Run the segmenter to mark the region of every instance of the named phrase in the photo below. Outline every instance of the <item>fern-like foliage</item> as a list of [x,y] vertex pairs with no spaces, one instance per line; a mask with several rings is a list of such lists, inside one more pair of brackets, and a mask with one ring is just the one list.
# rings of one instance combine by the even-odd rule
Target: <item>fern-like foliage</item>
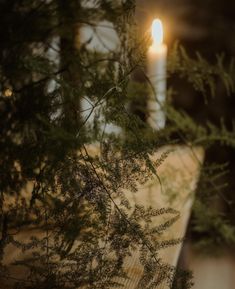
[[[161,237],[180,217],[178,212],[170,208],[158,209],[131,204],[125,192],[137,193],[139,185],[145,184],[149,179],[158,177],[158,168],[167,157],[168,153],[163,154],[155,163],[151,157],[161,145],[178,142],[170,136],[175,133],[186,143],[207,146],[218,142],[234,148],[234,131],[228,130],[222,121],[220,128],[208,122],[204,126],[195,123],[188,115],[169,106],[165,108],[169,123],[165,130],[155,132],[129,108],[137,103],[137,109],[145,114],[144,93],[148,94],[149,83],[136,85],[132,80],[134,71],[144,67],[147,40],[137,39],[134,21],[134,1],[117,1],[97,0],[90,6],[90,1],[34,0],[11,1],[5,0],[0,2],[0,34],[1,38],[0,51],[0,120],[1,124],[0,153],[1,175],[0,190],[1,230],[0,245],[0,278],[5,287],[28,289],[65,288],[77,288],[104,289],[122,287],[129,278],[126,266],[131,258],[137,257],[142,271],[136,288],[157,288],[163,284],[173,288],[191,288],[191,275],[162,262],[159,251],[178,244],[183,240],[171,238],[164,241]],[[218,56],[216,65],[210,64],[198,54],[195,59],[191,58],[181,46],[175,45],[169,58],[168,75],[178,74],[207,98],[216,94],[216,81],[220,78],[228,93],[234,90],[233,65],[226,68],[222,58]],[[208,218],[214,222],[202,225],[200,215],[204,208],[200,202],[196,202],[195,210],[196,215],[194,228],[198,231],[219,230],[221,239],[225,235],[229,243],[235,242],[232,228],[214,213],[208,212]],[[118,37],[117,47],[113,50],[106,46],[99,34],[98,27],[104,25]],[[80,30],[87,26],[92,32],[92,38],[80,42]],[[93,37],[97,38],[103,47],[102,51],[89,47]],[[108,133],[106,127],[111,124],[119,128],[120,134]],[[14,251],[19,255],[9,261],[9,251]],[[152,218],[159,218],[158,225],[152,226]],[[89,103],[88,108],[82,106],[82,102]]]
[[[160,237],[179,217],[179,213],[170,208],[156,209],[137,206],[133,207],[126,195],[126,191],[136,193],[139,184],[143,184],[150,178],[157,175],[157,170],[150,157],[164,140],[157,140],[153,131],[128,109],[130,98],[129,88],[132,72],[143,62],[143,50],[139,48],[132,31],[134,1],[95,1],[91,7],[88,1],[36,1],[21,0],[23,1],[2,1],[0,7],[2,23],[0,31],[1,39],[0,67],[1,103],[1,121],[2,125],[0,145],[1,173],[1,238],[0,243],[1,261],[0,274],[2,283],[6,287],[27,289],[66,288],[110,288],[121,287],[128,278],[125,263],[131,256],[140,255],[139,262],[143,269],[138,288],[154,288],[166,281],[170,286],[176,274],[176,269],[160,261],[159,251],[179,243],[182,239],[174,239],[161,241]],[[119,39],[118,47],[114,50],[98,51],[89,48],[89,40],[81,43],[79,32],[82,27],[89,27],[100,40],[97,27],[106,23]],[[123,135],[107,134],[105,126],[111,123],[122,128]],[[166,214],[166,220],[153,228],[150,224],[152,219]],[[88,102],[90,106],[86,111],[81,105],[82,100]],[[15,251],[17,256],[10,260],[8,250]],[[159,165],[166,158],[165,154],[159,161]]]

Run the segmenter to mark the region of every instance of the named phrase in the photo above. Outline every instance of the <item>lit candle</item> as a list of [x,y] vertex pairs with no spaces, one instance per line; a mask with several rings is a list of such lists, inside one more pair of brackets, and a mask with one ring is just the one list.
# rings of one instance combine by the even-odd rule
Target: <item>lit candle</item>
[[164,128],[165,124],[166,118],[165,114],[162,108],[165,102],[166,96],[166,72],[167,50],[167,46],[163,42],[163,30],[161,21],[158,19],[154,19],[152,26],[152,36],[153,42],[148,51],[147,59],[148,61],[148,76],[154,89],[154,95],[151,95],[150,100],[149,98],[148,105],[149,117],[148,121],[150,125],[153,129],[159,129]]

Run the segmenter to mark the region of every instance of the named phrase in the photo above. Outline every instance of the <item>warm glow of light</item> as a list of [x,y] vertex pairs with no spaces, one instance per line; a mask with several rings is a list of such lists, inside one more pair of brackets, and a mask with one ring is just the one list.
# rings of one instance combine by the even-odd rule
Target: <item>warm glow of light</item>
[[6,88],[3,93],[4,96],[7,97],[11,97],[12,95],[12,90],[10,88]]
[[155,46],[159,45],[163,43],[163,31],[162,22],[158,19],[154,19],[152,25],[152,34],[153,42],[153,46]]

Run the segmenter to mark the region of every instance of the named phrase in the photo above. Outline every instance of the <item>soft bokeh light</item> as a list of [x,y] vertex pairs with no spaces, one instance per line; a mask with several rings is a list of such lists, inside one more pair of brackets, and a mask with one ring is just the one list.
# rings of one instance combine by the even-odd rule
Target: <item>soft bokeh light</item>
[[11,97],[13,92],[12,91],[10,88],[6,88],[3,93],[4,97]]

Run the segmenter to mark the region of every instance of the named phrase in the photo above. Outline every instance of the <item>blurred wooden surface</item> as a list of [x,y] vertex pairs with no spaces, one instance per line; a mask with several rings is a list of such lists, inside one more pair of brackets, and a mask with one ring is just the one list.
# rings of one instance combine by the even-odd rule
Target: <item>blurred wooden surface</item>
[[[191,207],[193,203],[196,186],[200,171],[200,168],[204,158],[204,151],[201,147],[192,148],[185,146],[174,146],[170,147],[164,147],[159,152],[154,155],[154,159],[160,158],[161,154],[169,150],[173,150],[170,154],[158,169],[158,175],[161,181],[161,185],[159,184],[159,180],[157,178],[151,181],[140,188],[136,194],[127,193],[129,199],[131,200],[132,204],[139,204],[148,207],[150,206],[156,208],[171,207],[180,212],[180,218],[163,234],[163,240],[168,240],[174,238],[180,238],[184,237],[191,211]],[[143,272],[138,261],[138,252],[128,260],[127,259],[126,266],[130,279],[125,282],[124,288],[135,289]],[[176,266],[179,256],[182,244],[181,244],[160,250],[160,256],[165,263]],[[152,226],[160,225],[165,217],[164,215],[161,220],[158,215],[153,222]],[[158,288],[165,289],[170,287],[163,282]]]
[[[158,178],[153,179],[139,189],[137,193],[125,192],[132,205],[139,204],[146,207],[159,208],[171,207],[180,212],[180,217],[163,235],[163,240],[175,238],[180,238],[184,236],[191,210],[196,186],[200,171],[200,165],[203,161],[204,155],[203,149],[199,147],[193,149],[186,146],[173,146],[169,147],[164,147],[155,154],[153,159],[158,160],[164,152],[171,151],[169,155],[158,168],[157,172],[161,182],[161,186]],[[130,279],[125,282],[123,288],[132,289],[136,288],[143,272],[138,260],[139,253],[137,251],[125,264]],[[181,248],[181,243],[179,245],[164,249],[160,252],[160,256],[164,262],[176,266]],[[4,262],[7,265],[15,261],[20,259],[24,256],[20,249],[12,245],[8,245],[5,251]],[[32,235],[36,235],[37,237],[44,236],[44,232],[34,229],[28,228],[18,234],[17,239],[22,242],[27,242]],[[14,278],[24,278],[25,272],[20,268],[14,268],[12,271]],[[153,220],[152,226],[159,225],[166,221],[166,215],[161,216]],[[162,283],[160,288],[170,288]],[[9,288],[6,282],[4,289]]]

